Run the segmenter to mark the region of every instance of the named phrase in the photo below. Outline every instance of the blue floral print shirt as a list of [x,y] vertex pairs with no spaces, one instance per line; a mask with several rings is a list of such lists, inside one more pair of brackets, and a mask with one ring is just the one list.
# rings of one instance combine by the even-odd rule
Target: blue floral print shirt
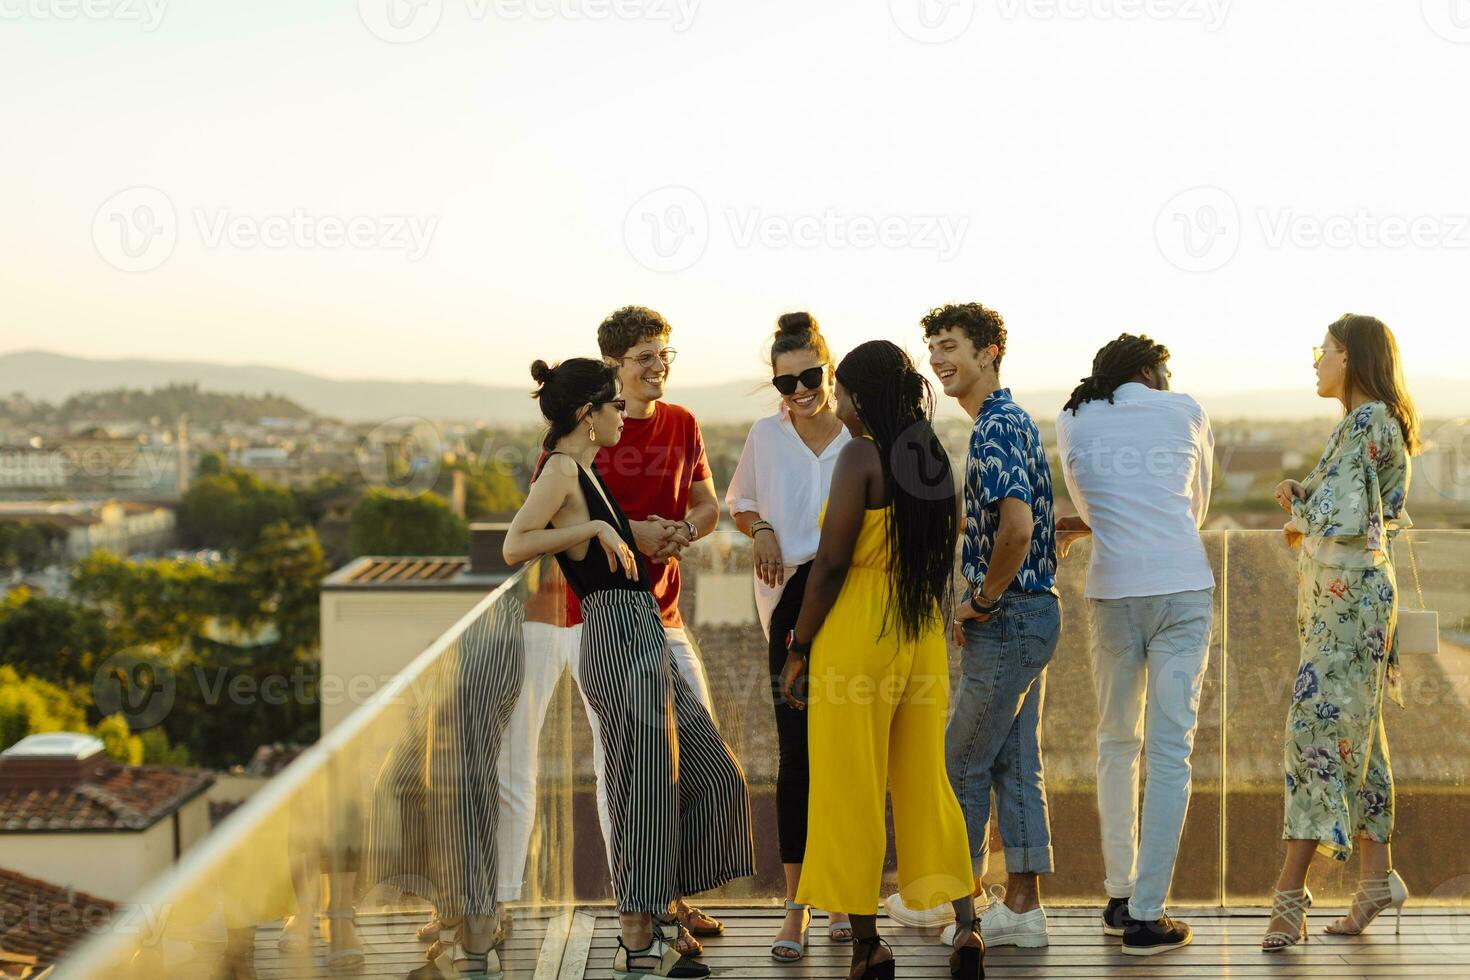
[[1029,550],[1012,586],[1028,592],[1055,592],[1056,553],[1052,479],[1040,433],[1031,416],[1013,401],[1008,387],[993,392],[981,406],[971,433],[965,476],[965,520],[962,566],[965,577],[974,587],[984,581],[999,525],[999,502],[1006,497],[1016,497],[1032,507],[1033,531]]

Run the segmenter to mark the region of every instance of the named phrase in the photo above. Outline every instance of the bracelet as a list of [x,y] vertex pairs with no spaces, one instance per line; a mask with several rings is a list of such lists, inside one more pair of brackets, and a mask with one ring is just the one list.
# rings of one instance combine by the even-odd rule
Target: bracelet
[[789,654],[794,654],[804,660],[808,657],[811,646],[811,642],[801,643],[796,640],[794,628],[787,631],[786,640],[786,647]]
[[750,536],[752,538],[763,529],[774,532],[774,528],[768,521],[760,520],[751,525]]

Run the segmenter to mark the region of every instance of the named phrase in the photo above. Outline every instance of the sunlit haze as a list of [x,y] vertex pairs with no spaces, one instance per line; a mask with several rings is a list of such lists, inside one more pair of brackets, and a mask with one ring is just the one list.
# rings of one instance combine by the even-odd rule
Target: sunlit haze
[[0,119],[0,175],[9,191],[0,241],[0,349],[280,365],[329,376],[526,384],[529,360],[592,353],[601,316],[626,302],[656,307],[675,325],[676,387],[761,376],[761,348],[780,311],[811,309],[838,351],[881,335],[923,352],[917,320],[933,304],[974,299],[1001,310],[1013,331],[1002,380],[1016,388],[1070,388],[1101,344],[1122,331],[1147,332],[1171,347],[1175,386],[1202,392],[1312,386],[1310,349],[1341,312],[1373,313],[1397,331],[1411,379],[1465,376],[1470,360],[1464,288],[1470,268],[1470,219],[1462,97],[1470,88],[1470,27],[1453,18],[1455,1],[1253,4],[1216,0],[1040,0],[788,3],[681,0],[369,0],[336,3],[97,0],[87,11],[60,0],[0,0],[0,68],[8,94]]

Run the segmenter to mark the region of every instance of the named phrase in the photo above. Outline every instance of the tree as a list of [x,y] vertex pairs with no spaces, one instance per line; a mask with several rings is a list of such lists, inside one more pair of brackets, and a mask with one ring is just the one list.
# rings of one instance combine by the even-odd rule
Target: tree
[[51,524],[23,520],[0,523],[0,571],[35,571],[61,561],[64,555],[66,533],[64,529]]
[[448,499],[453,493],[453,473],[458,472],[464,474],[465,488],[465,513],[468,518],[473,519],[513,512],[525,501],[512,475],[506,468],[492,464],[483,465],[465,460],[458,460],[445,467],[434,485],[434,492]]
[[215,548],[222,550],[243,550],[254,546],[263,528],[280,520],[299,527],[305,523],[296,499],[285,486],[264,483],[253,475],[238,469],[229,469],[223,472],[199,477],[181,499],[177,511],[178,529],[189,546]]
[[419,555],[460,555],[466,553],[468,546],[468,529],[464,520],[458,517],[444,499],[431,493],[409,494],[377,488],[363,497],[353,509],[349,534],[349,547],[353,557],[370,554],[390,556]]
[[105,618],[100,612],[66,600],[35,595],[23,587],[13,590],[0,604],[0,660],[27,674],[60,684],[90,683],[92,671],[115,649]]
[[72,577],[72,593],[104,617],[116,648],[150,645],[170,649],[187,646],[220,605],[223,572],[202,563],[171,559],[132,561],[106,551],[97,551],[76,563]]
[[87,701],[83,695],[36,677],[24,676],[8,665],[0,666],[0,749],[7,748],[29,735],[53,732],[73,732],[93,735],[103,742],[107,755],[116,761],[131,765],[143,764],[188,765],[189,757],[183,749],[171,746],[161,729],[152,729],[140,735],[134,734],[122,714],[101,719],[94,728],[87,725]]

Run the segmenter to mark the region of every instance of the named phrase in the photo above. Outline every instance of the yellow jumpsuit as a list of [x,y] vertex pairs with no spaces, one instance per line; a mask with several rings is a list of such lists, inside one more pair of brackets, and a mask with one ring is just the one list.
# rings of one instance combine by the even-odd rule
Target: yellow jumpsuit
[[801,903],[848,914],[869,915],[877,912],[886,850],[885,798],[891,782],[900,892],[906,905],[915,909],[933,908],[972,894],[973,884],[966,825],[945,768],[945,734],[949,689],[945,632],[939,614],[919,641],[901,641],[894,622],[882,636],[890,563],[886,508],[867,510],[844,585],[811,649],[808,730],[810,773],[808,839],[797,899]]

